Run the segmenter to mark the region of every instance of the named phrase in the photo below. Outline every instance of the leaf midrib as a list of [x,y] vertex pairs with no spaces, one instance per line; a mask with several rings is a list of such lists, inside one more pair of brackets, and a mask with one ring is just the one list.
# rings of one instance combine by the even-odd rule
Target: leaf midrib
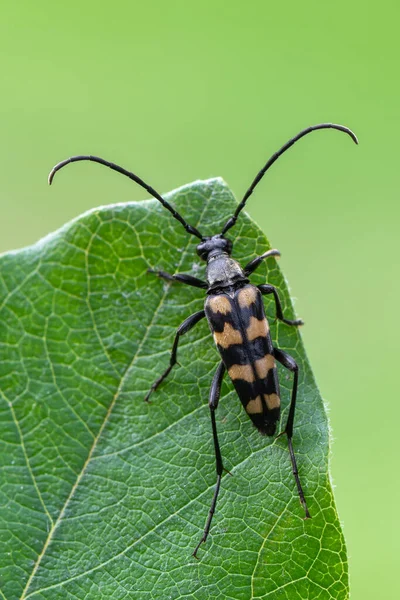
[[[162,296],[143,337],[131,361],[124,372],[97,435],[94,440],[81,470],[57,518],[50,529],[42,550],[37,559],[23,591],[20,600],[26,600],[41,591],[37,590],[28,595],[27,594],[38,569],[57,528],[61,521],[69,503],[74,495],[84,475],[103,432],[108,422],[114,407],[124,386],[126,380],[132,368],[139,357],[142,349],[147,339],[159,312],[164,303],[171,286],[165,288]],[[189,236],[185,248],[178,262],[180,268],[190,245],[191,238]],[[208,203],[206,203],[196,224],[196,228],[199,227],[207,208]],[[85,269],[87,273],[88,282],[90,280],[90,275],[87,262],[85,259]]]

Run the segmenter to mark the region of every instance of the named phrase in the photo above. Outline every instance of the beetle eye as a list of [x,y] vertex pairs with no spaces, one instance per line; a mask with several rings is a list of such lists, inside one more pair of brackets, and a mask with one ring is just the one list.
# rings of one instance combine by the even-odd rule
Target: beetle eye
[[196,249],[198,256],[202,258],[204,260],[206,260],[208,252],[207,245],[207,241],[205,241],[198,245]]

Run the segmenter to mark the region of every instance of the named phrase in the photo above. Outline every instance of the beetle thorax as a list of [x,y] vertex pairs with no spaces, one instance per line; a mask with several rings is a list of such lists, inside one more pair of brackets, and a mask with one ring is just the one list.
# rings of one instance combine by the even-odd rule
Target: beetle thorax
[[226,253],[221,253],[216,256],[209,257],[206,270],[207,280],[210,288],[229,287],[240,281],[248,281],[239,263],[233,259]]

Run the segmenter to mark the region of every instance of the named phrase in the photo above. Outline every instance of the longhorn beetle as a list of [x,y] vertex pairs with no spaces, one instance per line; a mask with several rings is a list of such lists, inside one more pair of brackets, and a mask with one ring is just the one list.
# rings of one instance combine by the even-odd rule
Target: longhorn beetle
[[150,396],[166,378],[177,361],[177,351],[180,337],[189,331],[202,319],[206,317],[222,360],[217,368],[210,389],[209,404],[216,463],[217,481],[203,534],[193,553],[195,558],[201,544],[207,539],[215,510],[224,468],[217,433],[215,414],[218,405],[223,376],[227,372],[246,411],[256,428],[264,435],[273,436],[280,416],[280,396],[276,360],[293,373],[293,385],[287,422],[283,433],[287,436],[290,459],[300,501],[305,512],[305,518],[311,518],[300,480],[292,440],[298,382],[298,366],[291,356],[273,345],[271,338],[262,300],[262,295],[273,295],[276,308],[276,317],[289,326],[298,326],[304,323],[299,319],[291,320],[284,318],[280,301],[276,288],[268,283],[256,287],[249,282],[249,277],[267,257],[281,255],[275,248],[251,260],[243,269],[231,256],[232,242],[224,236],[235,224],[240,213],[257,185],[274,162],[298,140],[315,130],[332,128],[347,133],[357,145],[358,139],[351,130],[344,126],[328,123],[323,123],[304,129],[273,154],[254,179],[235,212],[226,222],[221,233],[210,236],[204,236],[184,219],[160,194],[136,175],[115,164],[95,156],[85,155],[74,156],[57,164],[49,174],[49,184],[51,184],[55,173],[69,163],[89,160],[106,166],[132,179],[159,201],[184,227],[186,231],[200,239],[196,252],[206,263],[206,282],[190,275],[178,273],[174,275],[161,271],[149,271],[168,281],[174,281],[205,290],[207,295],[204,308],[185,319],[176,332],[168,367],[152,385],[145,398],[147,402]]

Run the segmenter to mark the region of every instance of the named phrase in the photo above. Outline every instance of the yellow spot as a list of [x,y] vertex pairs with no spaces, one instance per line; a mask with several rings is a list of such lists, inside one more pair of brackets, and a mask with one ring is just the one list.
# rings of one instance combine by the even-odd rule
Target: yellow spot
[[279,408],[280,404],[280,399],[278,395],[274,393],[269,395],[265,394],[264,393],[264,398],[268,408],[269,409],[271,410],[275,408]]
[[218,295],[214,296],[211,296],[208,301],[208,305],[214,313],[218,312],[225,315],[231,312],[231,304],[229,300],[226,296],[222,295]]
[[266,337],[269,331],[268,321],[265,318],[260,320],[253,316],[251,316],[249,325],[246,330],[246,333],[248,341],[252,341],[259,337]]
[[264,379],[267,375],[269,370],[275,368],[275,362],[274,357],[270,354],[266,354],[262,359],[256,360],[254,364],[257,374],[260,379]]
[[256,300],[258,291],[254,286],[247,286],[239,291],[238,296],[238,300],[240,308],[247,308],[251,306]]
[[263,412],[263,408],[261,396],[258,396],[254,399],[249,401],[245,408],[246,412],[249,414],[259,414]]
[[234,329],[230,323],[225,323],[224,328],[222,332],[214,332],[214,339],[217,344],[224,348],[228,348],[230,346],[234,344],[239,344],[243,343],[243,339],[241,334],[239,330]]
[[241,379],[246,381],[250,383],[254,382],[255,378],[252,366],[250,364],[242,365],[236,364],[231,367],[228,371],[229,376],[232,380],[237,379]]

